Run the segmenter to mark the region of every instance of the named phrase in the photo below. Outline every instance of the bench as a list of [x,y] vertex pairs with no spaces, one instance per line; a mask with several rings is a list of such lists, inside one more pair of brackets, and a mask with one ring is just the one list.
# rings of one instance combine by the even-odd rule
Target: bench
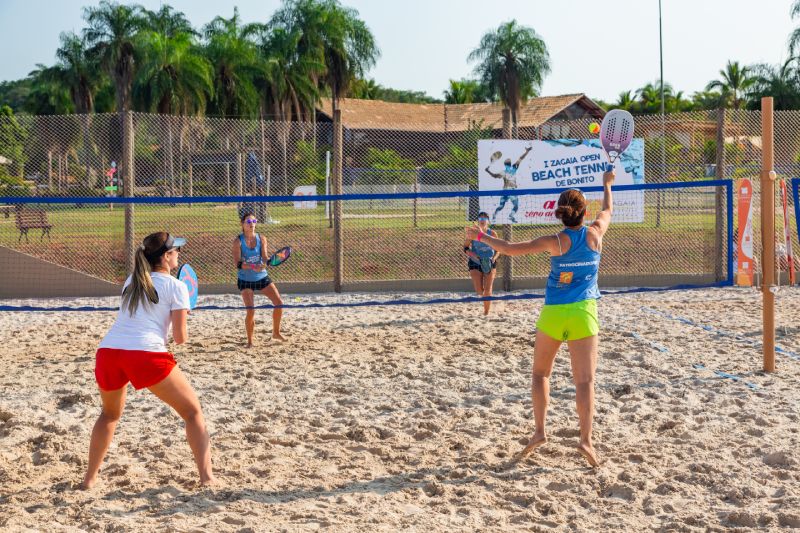
[[31,229],[41,229],[42,231],[40,238],[41,241],[46,234],[50,240],[50,230],[53,226],[48,222],[46,211],[38,209],[18,209],[16,212],[16,227],[21,232],[17,243],[21,242],[23,235],[28,243],[28,231]]
[[0,205],[0,212],[4,213],[5,218],[9,218],[11,213],[11,211],[15,209],[15,205]]

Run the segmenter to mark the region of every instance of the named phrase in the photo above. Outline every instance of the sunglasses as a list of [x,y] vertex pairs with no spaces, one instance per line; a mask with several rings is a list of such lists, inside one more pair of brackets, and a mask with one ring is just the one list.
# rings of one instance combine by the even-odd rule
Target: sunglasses
[[489,221],[489,218],[487,217],[478,217],[477,221]]
[[249,224],[255,224],[259,221],[256,219],[246,219],[244,222],[244,223]]

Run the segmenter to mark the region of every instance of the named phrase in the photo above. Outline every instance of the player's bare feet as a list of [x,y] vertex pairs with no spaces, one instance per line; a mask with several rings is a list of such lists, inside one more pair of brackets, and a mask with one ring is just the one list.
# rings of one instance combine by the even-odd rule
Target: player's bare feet
[[200,485],[205,488],[214,487],[218,485],[220,485],[219,484],[216,478],[212,476],[211,476],[204,480],[201,480]]
[[588,443],[580,443],[577,448],[579,452],[589,463],[593,468],[599,467],[601,463],[592,445]]
[[90,490],[97,482],[97,477],[91,477],[93,478],[86,477],[79,486],[80,491],[81,490]]
[[537,448],[547,443],[547,438],[544,432],[535,432],[524,449],[520,452],[514,457],[513,462],[518,462],[524,459],[529,455]]
[[283,342],[285,342],[287,339],[279,333],[273,333],[272,339],[276,341]]

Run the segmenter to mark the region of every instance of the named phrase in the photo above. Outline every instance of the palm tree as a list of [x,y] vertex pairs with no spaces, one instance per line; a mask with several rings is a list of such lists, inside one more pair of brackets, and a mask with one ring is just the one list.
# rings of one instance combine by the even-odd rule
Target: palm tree
[[101,81],[97,71],[97,64],[88,53],[85,41],[73,33],[61,33],[60,37],[61,45],[56,51],[57,63],[52,67],[40,69],[38,74],[42,79],[61,86],[68,91],[76,113],[85,114],[94,111],[94,96]]
[[298,47],[297,51],[301,56],[313,58],[323,65],[321,70],[311,73],[315,83],[323,83],[331,92],[333,111],[338,109],[339,100],[346,95],[354,80],[364,77],[367,71],[374,66],[380,54],[374,37],[364,22],[358,18],[358,11],[344,7],[336,0],[285,0],[283,6],[273,16],[270,25],[275,28],[282,28],[290,33],[299,33]]
[[374,79],[355,79],[351,86],[351,93],[353,98],[372,100],[379,99],[381,93],[382,87],[376,83]]
[[117,111],[129,111],[131,102],[131,90],[136,67],[135,63],[137,52],[135,44],[136,36],[143,25],[142,8],[137,5],[123,5],[107,0],[101,0],[98,6],[84,8],[84,17],[89,25],[83,32],[92,52],[114,81]]
[[[798,47],[800,44],[800,27],[795,29],[794,29],[790,35],[789,42],[789,48],[790,56],[794,57]],[[790,9],[790,15],[793,20],[800,15],[800,0],[794,0]]]
[[206,39],[205,53],[212,66],[214,87],[211,110],[216,114],[223,116],[254,116],[258,109],[258,94],[253,79],[258,74],[256,46],[247,38],[253,31],[251,27],[242,24],[238,8],[234,8],[233,16],[229,19],[218,16],[204,27],[203,32]]
[[[659,82],[655,83],[648,83],[636,91],[638,102],[641,107],[641,111],[646,114],[656,114],[660,113],[661,107],[661,90]],[[663,87],[665,110],[670,99],[675,97],[672,86],[668,83],[664,83]]]
[[550,59],[546,44],[532,28],[518,25],[517,21],[513,20],[499,26],[496,30],[487,32],[482,38],[478,47],[468,55],[468,61],[479,61],[475,69],[483,84],[492,89],[492,93],[497,95],[502,103],[511,110],[512,124],[515,131],[521,106],[529,98],[537,95],[546,76],[550,71]]
[[188,33],[178,33],[171,37],[154,31],[142,33],[138,42],[142,51],[140,64],[134,86],[134,97],[145,109],[163,114],[199,114],[204,112],[208,96],[213,94],[213,87],[211,65],[199,52]]
[[154,11],[144,10],[145,24],[148,29],[168,37],[173,37],[184,34],[195,36],[200,35],[193,28],[183,12],[175,11],[170,5],[162,5],[158,11]]
[[749,93],[748,108],[753,109],[760,109],[760,98],[766,96],[774,97],[774,109],[780,110],[800,109],[800,78],[797,67],[798,58],[791,58],[779,67],[768,65],[755,65],[753,69],[755,79]]
[[635,108],[635,99],[633,98],[632,91],[628,90],[619,93],[616,103],[613,104],[613,107],[629,111]]
[[721,79],[710,81],[706,87],[706,91],[719,90],[723,97],[723,101],[729,100],[732,105],[733,109],[741,109],[744,103],[744,94],[754,81],[751,75],[751,69],[748,67],[741,67],[738,61],[728,61],[726,65],[725,69],[719,71]]
[[290,122],[294,115],[299,120],[309,116],[315,110],[315,104],[319,97],[319,92],[310,75],[311,72],[319,72],[325,66],[312,56],[298,53],[298,44],[302,33],[288,31],[281,27],[271,28],[263,24],[254,31],[260,56],[258,84],[262,89],[262,102],[267,109],[271,108],[276,120]]
[[449,89],[444,91],[445,103],[450,104],[464,104],[473,103],[475,100],[475,95],[479,88],[479,83],[474,80],[451,80],[449,82]]

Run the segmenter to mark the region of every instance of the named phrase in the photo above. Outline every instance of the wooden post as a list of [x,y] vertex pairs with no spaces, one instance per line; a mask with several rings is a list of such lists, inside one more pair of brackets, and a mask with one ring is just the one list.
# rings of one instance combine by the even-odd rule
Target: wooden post
[[[511,256],[501,255],[501,261],[503,268],[503,290],[508,292],[512,290],[513,270],[513,260]],[[508,139],[512,139],[512,133],[511,114],[510,109],[504,108],[502,112],[503,128],[503,138]],[[502,227],[502,239],[509,241],[513,238],[513,226],[510,224],[504,224]]]
[[[342,292],[343,276],[343,236],[342,203],[340,199],[334,202],[333,216],[334,244],[334,291],[338,293]],[[343,148],[343,131],[341,119],[341,110],[334,110],[333,135],[333,161],[332,186],[334,195],[338,195],[342,194]]]
[[[123,196],[127,198],[135,197],[134,170],[134,135],[132,113],[129,111],[123,111],[121,115],[123,130],[122,140],[123,144],[122,157],[123,155]],[[132,273],[135,262],[135,250],[136,250],[134,230],[134,205],[126,202],[124,214],[125,255],[126,261],[125,265],[127,273]]]
[[[725,254],[723,249],[724,237],[723,225],[726,219],[725,215],[724,198],[724,188],[718,185],[715,189],[715,231],[714,260],[715,280],[718,281],[725,279],[724,271],[725,259]],[[716,179],[721,180],[725,179],[725,155],[724,146],[725,108],[717,110],[716,153]]]
[[762,262],[763,280],[762,284],[763,304],[763,370],[767,372],[775,372],[775,329],[774,314],[775,296],[774,292],[775,272],[775,226],[774,205],[776,172],[774,172],[773,97],[762,97],[761,102],[762,132],[761,208],[762,246]]

